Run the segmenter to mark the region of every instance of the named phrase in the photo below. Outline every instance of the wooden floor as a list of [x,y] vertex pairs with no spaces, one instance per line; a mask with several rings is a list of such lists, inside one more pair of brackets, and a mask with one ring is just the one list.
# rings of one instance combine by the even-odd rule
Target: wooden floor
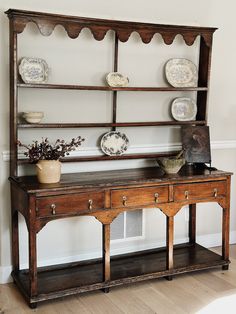
[[[105,294],[100,291],[87,293],[39,304],[37,310],[31,310],[27,305],[14,284],[0,285],[0,314],[14,313],[15,314],[32,313],[34,312],[48,314],[64,314],[68,313],[85,314],[89,313],[104,314],[132,313],[136,314],[141,313],[192,313],[211,314],[224,313],[222,314],[236,313],[236,245],[231,245],[231,262],[229,271],[223,271],[219,268],[212,270],[199,272],[176,276],[171,282],[164,279],[159,279],[127,286],[112,288],[109,294]],[[216,251],[220,251],[217,247]]]

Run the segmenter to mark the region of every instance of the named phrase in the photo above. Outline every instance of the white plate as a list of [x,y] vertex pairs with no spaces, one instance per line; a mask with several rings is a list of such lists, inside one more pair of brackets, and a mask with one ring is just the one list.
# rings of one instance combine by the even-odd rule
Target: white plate
[[197,85],[198,77],[197,68],[195,64],[191,61],[187,59],[181,58],[174,58],[176,59],[172,59],[168,60],[165,66],[165,72],[166,78],[170,85],[174,87],[196,87]]
[[48,66],[45,60],[38,58],[25,58],[27,57],[23,58],[22,59],[19,65],[19,72],[23,81],[26,83],[44,83],[47,81],[48,75]]
[[194,101],[190,98],[176,98],[172,103],[171,108],[171,112],[174,119],[178,121],[188,121],[195,120],[196,118],[197,110],[197,106],[195,101]]
[[120,73],[116,72],[111,72],[106,76],[106,80],[109,86],[114,87],[124,87],[128,85],[129,81],[129,79]]
[[127,137],[124,133],[121,133],[116,131],[112,131],[103,135],[102,139],[101,140],[101,148],[103,152],[107,155],[112,156],[117,156],[121,155],[127,150],[129,143],[129,141]]

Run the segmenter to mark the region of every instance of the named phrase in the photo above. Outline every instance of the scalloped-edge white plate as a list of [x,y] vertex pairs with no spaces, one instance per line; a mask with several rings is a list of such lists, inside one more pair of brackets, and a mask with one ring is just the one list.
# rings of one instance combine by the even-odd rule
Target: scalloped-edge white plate
[[190,98],[181,97],[179,98],[174,99],[171,105],[171,112],[174,119],[178,121],[191,121],[196,119],[197,110],[197,106],[195,101]]
[[24,83],[44,83],[47,81],[48,77],[48,73],[49,69],[47,64],[45,60],[38,58],[31,58],[25,57],[23,58],[22,58],[20,63],[19,66],[19,72]]
[[187,59],[183,58],[175,58],[168,60],[165,66],[165,72],[166,78],[170,85],[174,87],[197,87],[198,75],[197,68],[195,64],[191,61]]
[[126,135],[123,133],[116,131],[112,131],[103,135],[100,145],[102,150],[106,155],[113,156],[118,156],[123,154],[127,151],[129,143],[129,141]]
[[107,74],[106,79],[107,82],[109,86],[114,87],[126,87],[128,85],[129,81],[128,77],[127,77],[122,74],[118,72],[111,72]]

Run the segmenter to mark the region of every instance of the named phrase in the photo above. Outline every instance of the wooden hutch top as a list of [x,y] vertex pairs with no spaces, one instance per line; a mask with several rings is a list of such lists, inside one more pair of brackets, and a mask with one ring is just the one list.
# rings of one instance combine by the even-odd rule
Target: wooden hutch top
[[[10,20],[10,124],[11,176],[17,175],[17,170],[19,165],[28,163],[28,159],[22,159],[18,158],[18,150],[17,146],[18,134],[18,129],[69,128],[111,128],[111,130],[121,127],[169,126],[194,125],[207,125],[207,109],[208,89],[210,74],[210,65],[212,40],[213,34],[216,28],[191,26],[169,25],[100,19],[94,18],[69,16],[56,14],[10,9],[6,13]],[[199,53],[198,78],[198,83],[196,87],[178,87],[166,86],[134,87],[130,86],[126,87],[94,86],[47,83],[42,84],[28,83],[23,83],[18,76],[17,38],[19,34],[23,32],[25,27],[30,22],[35,23],[43,36],[49,36],[53,31],[56,25],[60,25],[64,27],[67,33],[70,38],[77,38],[83,28],[88,28],[91,32],[96,40],[102,40],[110,29],[115,32],[113,56],[114,54],[113,71],[118,71],[118,45],[119,41],[126,42],[129,38],[132,32],[137,32],[140,36],[141,40],[146,44],[150,42],[156,33],[161,35],[165,44],[170,45],[178,34],[182,35],[183,39],[188,46],[192,45],[197,37],[200,36]],[[105,91],[112,92],[112,113],[111,122],[95,123],[88,122],[84,123],[51,123],[29,124],[18,122],[18,88],[54,89],[99,91]],[[165,121],[153,121],[121,122],[117,121],[117,93],[122,91],[145,92],[170,92],[189,91],[196,92],[197,98],[197,113],[196,120],[192,121],[177,121],[173,120]],[[63,158],[61,161],[70,162],[116,160],[125,159],[134,159],[157,158],[161,156],[166,156],[175,155],[177,152],[166,152],[126,154],[119,156],[110,156],[102,155],[70,157]]]

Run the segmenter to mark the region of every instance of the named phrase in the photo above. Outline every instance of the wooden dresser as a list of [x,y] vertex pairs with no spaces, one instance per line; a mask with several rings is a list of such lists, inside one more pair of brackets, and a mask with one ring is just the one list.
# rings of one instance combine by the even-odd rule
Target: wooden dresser
[[[12,258],[13,268],[12,277],[31,307],[36,307],[38,302],[92,290],[103,289],[107,293],[110,287],[160,277],[171,279],[173,275],[219,266],[228,269],[229,261],[229,219],[230,197],[230,179],[231,173],[190,167],[183,168],[177,175],[164,175],[159,167],[72,174],[63,175],[60,184],[40,185],[35,177],[27,176],[23,177],[19,176],[19,166],[27,167],[29,163],[27,159],[19,158],[17,142],[19,138],[19,131],[48,129],[49,138],[51,129],[82,129],[101,128],[101,132],[122,128],[163,127],[172,127],[179,128],[183,125],[207,125],[207,102],[208,98],[213,34],[217,28],[158,24],[109,20],[9,9],[6,13],[9,19],[10,73],[10,173],[12,216]],[[198,39],[198,81],[195,87],[174,87],[162,82],[153,86],[132,86],[120,87],[85,85],[81,82],[74,84],[51,82],[41,84],[22,82],[18,72],[18,39],[28,23],[34,23],[42,36],[50,36],[57,25],[64,27],[67,35],[73,39],[77,38],[83,28],[89,28],[93,36],[92,40],[102,41],[109,30],[113,31],[111,55],[113,62],[111,71],[117,72],[119,68],[119,42],[126,43],[133,32],[138,32],[141,42],[148,44],[157,33],[163,38],[163,45],[171,45],[177,35],[181,35],[183,45],[191,46]],[[37,268],[37,234],[49,222],[53,220],[84,215],[93,216],[102,223],[103,258],[99,259],[41,268]],[[111,118],[109,122],[73,121],[69,123],[51,123],[27,124],[19,120],[18,93],[22,88],[26,93],[33,88],[43,94],[48,90],[73,90],[78,96],[78,107],[80,104],[80,93],[106,93],[111,94]],[[120,213],[143,208],[161,210],[166,217],[166,247],[123,255],[110,258],[110,224]],[[129,121],[129,117],[123,122],[117,120],[118,94],[123,93],[160,93],[175,97],[180,93],[185,95],[193,94],[196,100],[197,110],[196,121],[176,121],[171,118],[166,121],[154,115],[154,121]],[[215,202],[223,208],[222,241],[222,255],[218,255],[196,243],[196,203]],[[62,159],[61,162],[71,162],[146,159],[175,155],[177,152],[150,152],[129,153],[119,156],[96,155],[92,156],[75,156]],[[189,205],[189,242],[174,246],[174,217],[184,205]],[[29,269],[20,269],[19,254],[18,211],[24,216],[27,225],[29,237]],[[164,64],[157,65],[158,57],[158,50],[161,46],[160,41],[157,46],[154,72],[164,68]],[[169,105],[164,108],[169,112]],[[79,115],[75,115],[75,119],[79,119]],[[74,53],[76,59],[78,54]]]

